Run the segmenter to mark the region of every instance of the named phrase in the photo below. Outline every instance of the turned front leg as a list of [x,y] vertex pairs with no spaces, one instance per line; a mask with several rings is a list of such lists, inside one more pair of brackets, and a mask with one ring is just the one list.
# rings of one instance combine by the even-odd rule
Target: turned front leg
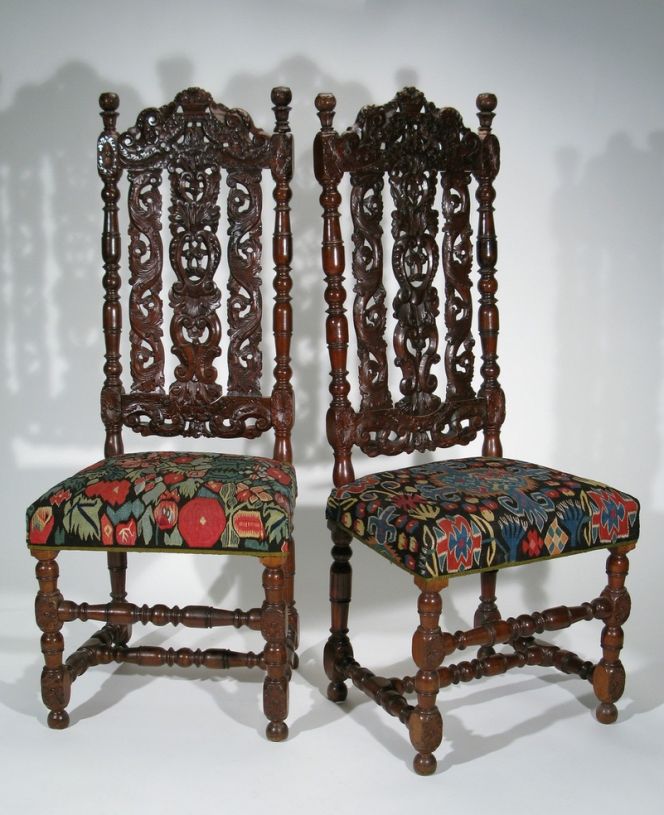
[[417,703],[408,720],[408,725],[411,742],[417,751],[413,764],[416,773],[423,775],[431,774],[436,771],[437,761],[433,754],[442,741],[443,729],[442,717],[436,705],[436,699],[440,684],[438,669],[445,655],[442,634],[439,623],[442,606],[441,590],[449,583],[447,578],[427,580],[416,576],[415,583],[421,589],[418,604],[420,623],[413,637],[412,646],[412,656],[419,670],[415,677],[414,684],[417,695]]
[[33,555],[37,558],[36,572],[39,588],[35,604],[35,612],[37,624],[42,632],[41,645],[44,661],[41,678],[41,689],[43,702],[50,711],[47,719],[49,727],[56,729],[65,729],[69,723],[69,716],[65,708],[70,701],[71,675],[63,663],[64,640],[60,631],[63,625],[58,616],[58,607],[63,598],[57,586],[59,571],[56,559],[59,551],[48,551],[42,552],[32,551]]
[[261,631],[266,642],[264,653],[266,674],[263,691],[264,712],[269,721],[266,730],[267,738],[272,741],[281,741],[287,738],[289,728],[285,722],[288,712],[288,697],[290,668],[288,662],[287,634],[288,630],[286,592],[282,557],[267,557],[260,560],[265,567],[263,574],[263,585],[265,596],[261,616]]
[[332,552],[333,560],[330,571],[331,633],[324,650],[324,666],[329,682],[327,693],[328,698],[335,702],[343,702],[347,696],[347,688],[344,681],[346,676],[341,666],[345,660],[354,657],[348,634],[348,620],[351,597],[352,571],[350,560],[352,553],[351,544],[352,536],[341,528],[331,525],[333,544]]
[[624,641],[622,625],[629,617],[631,605],[630,597],[624,585],[628,570],[628,559],[627,554],[634,546],[627,545],[617,547],[611,551],[607,560],[606,570],[608,577],[608,584],[602,593],[602,597],[607,597],[612,602],[612,610],[605,622],[601,637],[603,655],[593,672],[593,686],[595,694],[600,702],[596,709],[596,717],[601,723],[608,724],[615,722],[618,714],[615,703],[623,694],[625,682],[625,671],[619,657]]

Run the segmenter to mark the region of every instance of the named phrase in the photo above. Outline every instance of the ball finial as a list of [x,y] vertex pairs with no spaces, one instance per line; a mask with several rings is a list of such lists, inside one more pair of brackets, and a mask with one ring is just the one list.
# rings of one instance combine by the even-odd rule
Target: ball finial
[[497,98],[495,94],[491,93],[482,93],[477,96],[476,102],[478,110],[484,113],[490,113],[494,111],[497,105]]
[[113,112],[117,110],[119,105],[119,97],[116,93],[108,92],[100,94],[99,100],[99,104],[102,109],[107,112]]
[[271,100],[274,106],[284,107],[289,105],[292,99],[292,93],[290,88],[285,86],[277,86],[272,89],[271,94]]
[[316,108],[319,112],[324,113],[333,111],[336,105],[336,99],[333,93],[320,93],[316,96],[315,103]]

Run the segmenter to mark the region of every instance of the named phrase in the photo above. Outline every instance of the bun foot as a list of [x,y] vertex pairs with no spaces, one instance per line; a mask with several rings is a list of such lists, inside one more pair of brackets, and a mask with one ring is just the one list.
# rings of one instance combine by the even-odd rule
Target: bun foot
[[52,711],[49,713],[47,721],[49,728],[54,729],[65,729],[69,725],[70,719],[69,715],[65,709],[61,711]]

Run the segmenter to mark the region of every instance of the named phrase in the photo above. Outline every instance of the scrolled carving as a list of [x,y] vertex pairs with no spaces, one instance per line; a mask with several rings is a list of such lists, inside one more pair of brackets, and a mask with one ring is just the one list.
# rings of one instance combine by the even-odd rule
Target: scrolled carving
[[390,407],[392,402],[388,389],[387,372],[387,347],[384,337],[386,325],[385,289],[382,281],[383,267],[382,234],[381,222],[383,211],[382,193],[384,182],[381,174],[374,173],[351,175],[351,211],[354,225],[352,270],[355,279],[353,313],[358,346],[358,368],[362,410]]
[[142,435],[234,438],[238,437],[253,438],[272,428],[271,400],[266,397],[243,397],[223,396],[211,401],[199,402],[164,397],[157,394],[143,395],[133,394],[123,397],[123,418],[126,425]]
[[470,200],[468,188],[469,174],[448,172],[442,174],[443,197],[442,202],[442,211],[445,221],[442,255],[445,280],[445,322],[447,330],[445,356],[445,369],[447,381],[446,398],[450,400],[474,398],[472,383],[474,365],[472,329],[472,306],[470,274],[472,263],[472,251],[470,217]]
[[256,127],[248,113],[240,109],[230,109],[214,101],[209,93],[198,88],[190,88],[179,93],[171,103],[160,108],[148,108],[140,113],[134,126],[121,135],[119,142],[119,159],[126,168],[146,168],[165,165],[173,154],[180,153],[195,146],[204,146],[216,163],[224,166],[257,165],[267,169],[270,165],[271,153],[270,135]]
[[381,454],[394,455],[405,452],[432,450],[449,447],[458,444],[466,444],[473,440],[484,424],[484,404],[478,399],[465,402],[443,403],[433,413],[412,415],[405,412],[397,407],[390,409],[363,413],[357,416],[354,423],[354,441],[366,455],[373,456]]
[[132,390],[143,392],[163,392],[164,378],[164,352],[162,338],[163,309],[161,300],[163,251],[161,236],[161,196],[159,188],[162,174],[158,171],[130,172],[129,204],[130,230],[129,258],[131,291],[129,300],[132,386]]
[[260,285],[261,257],[261,219],[262,197],[260,182],[261,174],[259,170],[244,170],[240,168],[229,171],[227,181],[230,191],[228,199],[229,240],[228,251],[229,276],[228,287],[230,296],[228,302],[229,348],[228,352],[233,362],[229,367],[228,394],[259,395],[262,366],[261,335],[262,302]]

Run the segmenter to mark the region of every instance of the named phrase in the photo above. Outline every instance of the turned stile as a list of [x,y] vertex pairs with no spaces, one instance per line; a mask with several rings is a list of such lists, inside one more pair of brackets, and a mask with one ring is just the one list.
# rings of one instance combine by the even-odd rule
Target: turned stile
[[[280,158],[273,165],[272,174],[275,184],[273,195],[275,203],[275,217],[273,239],[273,252],[275,301],[273,312],[273,319],[275,342],[275,383],[274,400],[275,429],[274,458],[281,461],[293,461],[291,434],[294,422],[294,402],[290,350],[292,334],[291,275],[291,265],[293,253],[290,213],[293,141],[289,123],[290,103],[293,95],[288,87],[277,87],[272,90],[271,99],[275,116],[274,138],[276,155]],[[294,601],[295,543],[290,539],[288,555],[283,565],[286,599],[288,607],[289,649],[289,660],[296,669],[299,661],[295,652],[299,643],[299,617]]]
[[[350,456],[352,441],[349,437],[352,429],[351,408],[348,398],[350,387],[347,376],[348,328],[345,306],[346,293],[343,284],[345,256],[340,224],[339,207],[341,200],[337,187],[341,177],[341,170],[332,171],[335,134],[333,127],[336,101],[332,94],[319,94],[316,99],[316,106],[322,127],[316,137],[314,148],[314,165],[316,176],[323,189],[320,198],[323,214],[322,264],[326,279],[325,299],[327,304],[326,334],[332,372],[330,391],[332,398],[327,417],[327,436],[335,452],[333,479],[336,486],[347,483],[355,477]],[[331,700],[339,702],[346,698],[345,674],[339,665],[346,659],[352,658],[352,650],[348,636],[348,619],[352,580],[350,535],[337,529],[332,531],[333,542],[330,575],[330,597],[332,608],[331,635],[326,645],[324,658],[326,674],[330,680],[327,693]]]
[[[504,396],[498,380],[500,370],[497,360],[497,343],[499,328],[499,316],[496,300],[497,282],[495,277],[497,258],[497,241],[493,217],[495,194],[493,183],[499,169],[500,157],[498,141],[490,130],[497,102],[495,95],[486,93],[477,97],[480,145],[475,174],[478,184],[476,195],[479,206],[479,217],[476,247],[480,278],[478,286],[480,293],[480,302],[478,320],[483,362],[480,371],[482,382],[480,393],[486,399],[487,415],[482,452],[484,456],[502,456],[502,445],[500,439],[500,429],[505,417]],[[495,603],[496,571],[482,572],[480,601],[475,620],[475,624],[500,619],[500,613]],[[481,653],[486,656],[491,652],[488,648]]]

